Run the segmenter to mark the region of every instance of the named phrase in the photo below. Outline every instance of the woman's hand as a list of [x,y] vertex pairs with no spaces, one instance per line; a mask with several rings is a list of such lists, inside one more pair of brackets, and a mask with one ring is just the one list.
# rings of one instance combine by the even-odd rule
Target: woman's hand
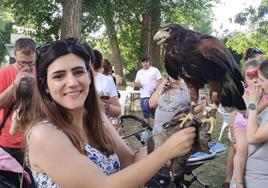
[[110,99],[107,99],[101,98],[101,105],[103,109],[104,109],[107,113],[110,107]]
[[249,103],[251,103],[258,104],[260,102],[262,95],[262,88],[259,86],[255,84],[250,88],[249,93]]
[[134,87],[142,88],[142,86],[141,82],[137,81],[139,82],[135,82],[134,85]]
[[165,150],[165,154],[167,154],[167,160],[171,159],[175,157],[183,156],[188,153],[191,149],[194,142],[194,139],[196,135],[195,133],[195,129],[194,127],[191,127],[183,129],[172,135],[166,140],[162,146]]
[[157,89],[157,92],[159,96],[170,87],[170,81],[168,80],[164,80],[159,86]]
[[17,86],[18,86],[20,82],[23,77],[33,77],[33,74],[32,73],[27,71],[28,70],[27,67],[24,67],[18,71],[18,74],[17,74],[15,79],[13,83]]
[[156,108],[158,104],[157,105],[158,101],[158,100],[162,93],[170,87],[170,81],[168,80],[164,80],[157,88],[153,94],[150,98],[149,103],[150,108]]
[[110,98],[109,93],[101,92],[99,95],[99,96],[101,100],[101,105],[106,112],[108,112],[110,105]]

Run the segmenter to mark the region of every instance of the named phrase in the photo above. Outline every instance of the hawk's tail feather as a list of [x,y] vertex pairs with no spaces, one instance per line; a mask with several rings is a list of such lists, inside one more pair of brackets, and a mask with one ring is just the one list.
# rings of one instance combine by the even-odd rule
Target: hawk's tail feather
[[244,89],[242,82],[240,79],[232,78],[230,74],[226,74],[226,78],[223,83],[222,94],[221,100],[221,104],[225,107],[232,108],[234,108],[241,111],[246,109],[246,105],[243,99]]

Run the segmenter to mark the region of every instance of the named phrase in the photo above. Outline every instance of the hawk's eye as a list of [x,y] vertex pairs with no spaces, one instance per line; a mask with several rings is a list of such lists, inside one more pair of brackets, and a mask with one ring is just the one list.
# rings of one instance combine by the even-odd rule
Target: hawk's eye
[[165,28],[164,31],[169,32],[170,30],[170,28]]

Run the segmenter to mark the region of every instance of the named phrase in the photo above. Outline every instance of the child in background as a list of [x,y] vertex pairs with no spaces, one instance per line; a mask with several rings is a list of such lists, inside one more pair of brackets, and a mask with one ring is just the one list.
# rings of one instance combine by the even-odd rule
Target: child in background
[[[226,178],[224,183],[222,187],[225,188],[229,188],[230,186],[230,182],[232,178],[233,174],[233,161],[235,150],[233,145],[234,145],[233,141],[232,144],[230,146],[227,158],[226,173]],[[262,50],[255,48],[247,48],[244,52],[242,60],[245,64],[245,62],[250,60],[251,59],[256,59],[260,61],[261,63],[264,59],[264,53]],[[235,141],[233,135],[233,128],[232,126],[234,122],[236,113],[234,112],[230,114],[229,123],[228,121],[229,130],[231,134],[228,134],[231,136],[230,140],[234,140],[235,143]]]
[[264,52],[262,50],[255,48],[249,48],[244,52],[243,57],[243,62],[245,62],[251,59],[256,59],[260,61],[263,61],[264,59]]
[[30,115],[24,112],[26,112],[29,110],[30,110],[32,98],[33,96],[33,89],[35,81],[35,80],[32,76],[29,76],[21,78],[20,83],[17,85],[15,95],[15,99],[16,103],[14,109],[15,109],[13,114],[12,117],[12,122],[10,127],[9,132],[11,135],[15,135],[18,130],[23,128],[22,125],[24,125],[24,122],[29,122],[29,121],[32,117],[28,116]]
[[264,60],[260,65],[258,71],[258,84],[254,85],[249,91],[248,117],[247,134],[247,140],[249,144],[248,149],[248,154],[247,158],[244,179],[245,177],[245,187],[250,188],[262,188],[267,187],[268,183],[268,141],[268,106],[262,112],[258,112],[257,110],[263,95],[268,95],[268,60]]
[[[234,169],[233,172],[233,187],[238,188],[244,188],[244,173],[246,160],[248,152],[247,134],[246,131],[247,123],[247,119],[241,113],[237,112],[236,111],[233,127],[234,144],[235,150],[233,162]],[[258,77],[258,68],[261,62],[256,59],[252,59],[250,60],[245,62],[243,66],[243,73],[245,80],[245,92],[243,97],[246,104],[248,104],[249,89],[255,84],[257,83]],[[265,100],[265,95],[262,100],[258,106],[258,112],[261,112],[267,105],[268,107],[268,100]]]

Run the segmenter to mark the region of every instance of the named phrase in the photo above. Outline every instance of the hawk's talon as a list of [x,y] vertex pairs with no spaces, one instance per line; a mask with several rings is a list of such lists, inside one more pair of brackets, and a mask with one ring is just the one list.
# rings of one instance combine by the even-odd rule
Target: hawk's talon
[[194,115],[192,113],[188,113],[188,114],[181,118],[179,119],[182,120],[181,125],[180,123],[180,128],[183,128],[183,125],[189,120],[193,120],[194,119]]
[[210,129],[209,129],[208,133],[211,134],[213,130],[216,125],[216,118],[212,116],[211,117],[202,119],[201,122],[203,124],[208,123],[210,125]]

